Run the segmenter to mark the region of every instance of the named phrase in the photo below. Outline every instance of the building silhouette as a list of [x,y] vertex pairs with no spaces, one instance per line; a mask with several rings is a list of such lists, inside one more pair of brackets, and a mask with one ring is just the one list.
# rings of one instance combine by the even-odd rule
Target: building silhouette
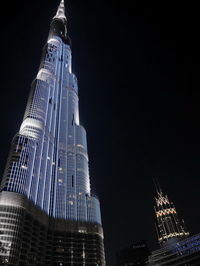
[[149,250],[145,241],[141,241],[132,245],[117,252],[116,256],[117,260],[117,266],[145,266],[147,261],[148,261],[149,251]]
[[18,133],[14,136],[0,187],[0,239],[1,247],[0,251],[1,261],[5,261],[7,265],[90,265],[105,265],[103,238],[103,232],[101,223],[100,206],[98,198],[91,193],[88,165],[88,160],[86,132],[79,120],[78,93],[77,79],[72,70],[72,58],[69,38],[67,32],[67,20],[65,14],[64,0],[62,0],[58,8],[57,13],[51,22],[49,36],[44,48],[39,70],[35,79],[32,84],[24,118]]

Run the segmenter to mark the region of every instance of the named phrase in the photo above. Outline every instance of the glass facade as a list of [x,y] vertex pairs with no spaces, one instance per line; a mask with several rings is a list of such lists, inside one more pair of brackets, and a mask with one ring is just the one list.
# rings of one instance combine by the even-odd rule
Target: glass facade
[[75,76],[72,72],[72,58],[70,45],[67,41],[66,20],[64,13],[64,5],[62,2],[57,13],[52,22],[47,44],[45,45],[39,70],[36,78],[33,83],[23,121],[18,134],[14,138],[9,158],[1,186],[1,191],[8,191],[20,193],[25,195],[48,214],[56,218],[60,218],[85,221],[92,221],[101,224],[99,203],[97,199],[91,195],[88,165],[88,160],[86,132],[82,125],[79,122],[78,91],[77,80]]
[[95,266],[100,265],[105,266],[103,235],[102,227],[97,223],[74,221],[62,219],[56,219],[49,216],[24,196],[18,193],[2,192],[0,195],[0,252],[0,265],[19,266],[43,266],[88,265]]
[[182,266],[191,265],[196,266],[200,265],[200,234],[199,234],[187,238],[181,241],[175,242],[165,247],[159,249],[153,252],[152,253],[149,257],[148,265],[151,266],[178,266],[176,265]]
[[[58,8],[57,14],[52,20],[48,39],[44,49],[38,73],[32,84],[30,93],[22,124],[18,132],[13,139],[7,163],[2,180],[0,188],[0,226],[3,232],[0,236],[0,244],[7,249],[5,259],[12,265],[69,265],[67,264],[57,264],[59,260],[65,263],[77,263],[81,261],[80,265],[105,265],[101,221],[100,206],[98,198],[91,194],[88,161],[86,131],[79,121],[78,88],[76,76],[72,72],[72,57],[70,43],[67,33],[67,20],[65,16],[64,0],[62,0]],[[44,230],[45,236],[33,236],[37,230],[42,235]],[[30,246],[25,249],[25,240],[30,242]],[[57,258],[51,257],[53,252],[57,254]],[[82,246],[75,247],[80,242]],[[0,256],[3,254],[0,249]],[[56,245],[57,241],[61,244]],[[61,245],[62,241],[66,244]],[[57,224],[60,224],[59,230]],[[43,246],[45,250],[41,251]]]

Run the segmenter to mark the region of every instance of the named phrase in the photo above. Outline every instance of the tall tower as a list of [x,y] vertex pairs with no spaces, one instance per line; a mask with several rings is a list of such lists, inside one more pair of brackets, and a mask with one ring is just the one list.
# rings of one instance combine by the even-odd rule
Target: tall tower
[[100,207],[98,198],[91,194],[88,165],[88,159],[86,135],[86,131],[79,121],[78,89],[76,76],[72,72],[72,58],[69,38],[67,32],[67,20],[65,14],[64,0],[62,0],[56,14],[51,23],[48,39],[45,45],[38,73],[32,85],[23,121],[18,132],[13,139],[9,156],[0,187],[0,241],[2,248],[0,254],[2,261],[6,261],[7,265],[101,265],[105,265],[103,241],[103,232],[101,222]]
[[175,206],[174,206],[173,202],[169,201],[168,196],[163,194],[163,193],[159,185],[158,185],[156,189],[157,195],[155,198],[156,204],[155,208],[154,206],[156,217],[156,228],[158,239],[159,244],[162,246],[179,240],[188,236],[189,232],[185,229],[184,221],[179,219]]

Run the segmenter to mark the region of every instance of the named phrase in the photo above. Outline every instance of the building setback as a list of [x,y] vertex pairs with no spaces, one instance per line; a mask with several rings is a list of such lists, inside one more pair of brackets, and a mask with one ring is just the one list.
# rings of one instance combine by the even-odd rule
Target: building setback
[[48,39],[44,49],[38,73],[32,85],[23,121],[19,131],[13,139],[5,170],[3,176],[0,189],[0,253],[1,261],[7,265],[90,265],[105,265],[103,238],[103,232],[101,223],[100,206],[98,198],[91,193],[88,165],[86,131],[79,121],[78,88],[76,76],[72,72],[72,58],[69,38],[67,32],[67,20],[65,14],[64,0],[62,0],[58,8],[57,14],[52,20]]

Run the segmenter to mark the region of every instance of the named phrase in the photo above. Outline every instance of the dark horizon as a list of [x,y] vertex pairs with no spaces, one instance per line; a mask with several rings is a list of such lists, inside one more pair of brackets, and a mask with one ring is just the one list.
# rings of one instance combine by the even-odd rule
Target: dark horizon
[[[198,211],[200,196],[199,191],[200,181],[199,177],[200,147],[199,105],[200,93],[198,89],[197,59],[199,44],[197,27],[198,23],[197,6],[190,4],[175,5],[153,4],[144,5],[127,1],[122,2],[106,1],[66,1],[69,34],[72,41],[73,71],[78,77],[80,105],[80,118],[87,131],[90,162],[90,174],[92,186],[100,198],[105,241],[107,266],[115,266],[115,252],[145,238],[150,249],[158,248],[154,223],[155,219],[153,209],[155,192],[153,178],[159,177],[162,189],[174,203],[180,216],[184,219],[190,234],[199,233],[200,215]],[[53,0],[36,1],[8,2],[1,15],[2,35],[1,49],[2,55],[1,71],[2,75],[1,132],[1,161],[0,168],[3,173],[11,141],[19,129],[24,113],[31,83],[35,77],[38,69],[43,47],[47,39],[50,22],[56,11],[59,1]]]

